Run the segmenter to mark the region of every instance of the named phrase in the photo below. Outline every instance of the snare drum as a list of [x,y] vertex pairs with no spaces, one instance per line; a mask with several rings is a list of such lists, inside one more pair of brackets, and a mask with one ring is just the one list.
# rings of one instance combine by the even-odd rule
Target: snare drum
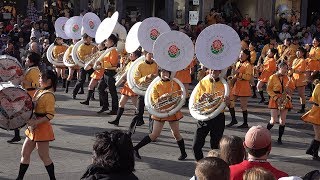
[[7,55],[1,55],[0,58],[0,82],[6,82],[10,81],[11,82],[15,85],[19,85],[21,81],[23,74],[23,70],[21,65],[17,59],[11,56]]
[[8,130],[12,130],[18,128],[23,127],[30,118],[32,117],[33,111],[34,106],[33,105],[31,96],[23,89],[20,87],[8,82],[1,82],[0,85],[0,128],[2,128]]

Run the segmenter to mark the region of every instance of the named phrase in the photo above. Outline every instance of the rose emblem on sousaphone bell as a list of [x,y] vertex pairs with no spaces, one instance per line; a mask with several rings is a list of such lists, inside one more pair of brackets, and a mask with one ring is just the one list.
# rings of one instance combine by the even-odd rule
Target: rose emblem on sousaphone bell
[[150,37],[152,40],[156,40],[159,35],[160,35],[159,31],[156,29],[152,29],[150,32]]
[[92,29],[94,29],[95,25],[93,21],[91,20],[87,23],[89,23],[89,27]]
[[211,46],[211,51],[212,53],[217,55],[218,54],[222,53],[224,49],[224,44],[218,39],[219,40],[214,40]]
[[78,24],[75,24],[72,28],[73,33],[74,32],[76,32],[80,29],[79,28]]
[[171,45],[168,50],[168,54],[171,58],[175,58],[179,56],[180,54],[180,49],[175,45]]

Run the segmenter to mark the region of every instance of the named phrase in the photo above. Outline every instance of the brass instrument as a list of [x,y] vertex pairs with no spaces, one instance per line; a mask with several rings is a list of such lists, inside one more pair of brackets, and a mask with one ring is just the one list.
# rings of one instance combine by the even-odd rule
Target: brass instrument
[[223,95],[219,95],[222,93],[219,91],[212,94],[210,94],[210,96],[203,99],[203,100],[193,104],[191,108],[191,109],[195,111],[201,115],[206,115],[211,113],[216,110],[216,109],[223,101]]
[[152,104],[153,109],[160,113],[167,112],[175,108],[179,103],[182,99],[181,94],[182,94],[182,90],[178,90],[178,91],[173,92],[169,94],[165,94],[165,95],[159,97],[160,100],[157,102]]
[[243,63],[240,62],[239,66],[237,68],[235,63],[232,67],[232,70],[231,75],[227,77],[228,82],[230,82],[230,85],[233,87],[236,82],[238,75],[237,71],[240,69]]
[[320,82],[320,80],[318,79],[317,79],[313,81],[313,85],[315,86],[319,84]]
[[[85,57],[84,60],[80,59],[79,61],[84,64],[88,63],[88,62],[92,63],[92,61],[93,61],[97,60],[104,51],[98,51],[96,52],[91,54]],[[91,64],[93,65],[95,63]]]
[[279,63],[282,61],[287,61],[288,59],[289,54],[290,56],[291,51],[290,47],[286,47],[286,48],[282,54],[276,62]]
[[287,92],[286,90],[285,90],[287,86],[288,86],[290,82],[290,77],[285,87],[283,87],[284,91],[285,92],[282,92],[280,97],[277,100],[278,111],[279,109],[280,111],[285,109],[287,103],[291,101],[291,97]]
[[145,89],[146,90],[150,84],[157,76],[152,76],[152,78],[145,79],[147,80],[139,83],[138,81],[137,85],[138,85],[140,89]]

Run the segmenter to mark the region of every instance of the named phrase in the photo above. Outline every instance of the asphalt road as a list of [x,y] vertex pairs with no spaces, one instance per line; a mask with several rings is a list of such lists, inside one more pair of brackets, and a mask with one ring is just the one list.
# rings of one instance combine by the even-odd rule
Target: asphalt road
[[[86,95],[78,95],[78,100],[73,100],[70,94],[65,94],[60,87],[56,93],[56,116],[52,121],[56,140],[50,143],[50,155],[54,162],[57,180],[75,180],[80,178],[86,168],[91,162],[92,146],[95,133],[113,129],[120,129],[127,130],[134,113],[134,109],[130,100],[127,105],[125,112],[120,121],[120,127],[115,127],[106,122],[116,117],[105,114],[99,115],[96,112],[100,109],[98,101],[91,101],[89,106],[81,105],[79,102],[85,99]],[[168,124],[166,124],[164,129],[158,140],[144,147],[139,151],[143,159],[136,161],[135,169],[135,173],[140,179],[145,180],[153,179],[158,180],[168,180],[189,179],[193,176],[195,164],[192,149],[193,134],[196,128],[196,122],[189,113],[187,108],[182,109],[184,117],[180,122],[180,127],[182,135],[185,140],[188,157],[186,161],[178,161],[179,151],[178,146],[171,134]],[[275,166],[291,175],[295,175],[302,176],[308,172],[315,169],[319,169],[320,163],[312,160],[311,157],[305,154],[305,150],[313,138],[313,133],[312,126],[304,123],[300,120],[301,114],[294,113],[300,108],[297,96],[294,96],[294,108],[289,114],[282,145],[277,145],[276,142],[278,134],[278,124],[272,130],[273,146],[269,161]],[[12,137],[13,132],[0,130],[0,180],[15,179],[18,173],[21,147],[23,140],[16,144],[8,144],[6,141]],[[266,106],[258,104],[258,99],[250,99],[249,106],[249,126],[260,124],[265,127],[270,118],[269,111]],[[31,163],[25,177],[26,180],[42,180],[49,179],[44,166],[38,156],[37,152],[33,151]],[[137,128],[136,133],[132,136],[134,145],[148,134],[148,126],[146,124]],[[224,134],[244,137],[246,129],[227,128]],[[242,114],[239,106],[237,106],[237,118],[240,123],[242,122]],[[205,154],[209,149],[209,137],[204,148]],[[230,117],[229,112],[226,112],[226,123],[230,122]],[[145,122],[147,122],[148,113],[145,113]],[[97,92],[95,97],[98,98]],[[308,104],[307,108],[312,105]]]

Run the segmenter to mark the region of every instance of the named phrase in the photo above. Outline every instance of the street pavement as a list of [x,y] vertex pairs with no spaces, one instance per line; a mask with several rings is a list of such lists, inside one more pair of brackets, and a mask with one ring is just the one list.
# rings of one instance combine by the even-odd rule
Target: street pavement
[[[77,95],[78,100],[73,100],[70,93],[68,94],[64,93],[61,87],[57,89],[56,96],[56,115],[52,121],[56,140],[50,143],[50,154],[55,166],[56,176],[58,180],[75,180],[80,179],[86,168],[91,163],[92,147],[95,133],[117,129],[127,130],[132,118],[134,114],[134,109],[130,100],[126,105],[124,114],[121,119],[119,128],[107,123],[108,120],[112,120],[116,117],[105,114],[99,115],[96,112],[100,109],[98,101],[91,101],[89,106],[83,105],[78,102],[85,100],[86,95]],[[196,122],[189,113],[188,109],[185,106],[182,110],[184,117],[180,122],[180,127],[182,135],[185,141],[188,157],[186,161],[178,161],[177,159],[180,153],[179,149],[171,133],[169,126],[166,124],[161,135],[156,141],[144,147],[139,151],[142,159],[136,161],[135,170],[135,174],[142,180],[175,180],[190,179],[194,173],[195,164],[192,149],[193,134],[196,128]],[[311,157],[305,154],[305,150],[313,138],[313,130],[311,125],[305,123],[300,120],[301,114],[295,113],[300,107],[296,94],[294,97],[294,109],[289,113],[283,141],[283,145],[277,145],[276,141],[278,136],[278,124],[272,130],[272,149],[269,161],[275,166],[291,175],[295,175],[302,176],[308,172],[315,169],[319,169],[320,163],[311,159]],[[9,144],[5,141],[12,138],[13,132],[0,130],[0,180],[15,179],[18,173],[21,149],[23,141],[15,144]],[[249,126],[261,124],[265,127],[270,118],[269,111],[266,105],[258,104],[259,99],[249,99]],[[31,156],[31,163],[25,177],[26,180],[44,180],[49,179],[45,168],[38,156],[36,149]],[[134,145],[138,143],[142,138],[148,134],[147,115],[146,111],[145,116],[146,124],[140,127],[137,127],[136,132],[132,137]],[[243,138],[247,129],[239,129],[235,128],[225,128],[224,135],[236,135]],[[240,125],[242,122],[242,114],[238,104],[236,115]],[[205,147],[203,148],[205,156],[210,148],[209,141],[209,137],[207,137]],[[230,120],[229,112],[226,112],[226,125]],[[96,92],[94,97],[98,98],[98,93]],[[307,108],[312,106],[308,103]],[[21,133],[24,138],[23,129]],[[72,92],[71,88],[68,92]]]

